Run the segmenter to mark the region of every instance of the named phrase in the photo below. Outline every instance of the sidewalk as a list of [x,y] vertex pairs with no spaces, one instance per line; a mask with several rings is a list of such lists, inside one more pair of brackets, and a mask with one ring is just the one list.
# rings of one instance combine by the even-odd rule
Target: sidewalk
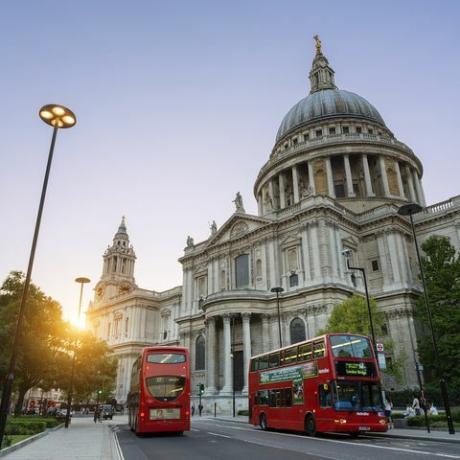
[[117,459],[116,452],[113,443],[113,437],[111,426],[121,421],[121,416],[116,416],[113,421],[104,421],[101,423],[94,424],[92,417],[74,417],[68,429],[62,428],[55,430],[23,447],[0,458],[8,460],[103,460],[112,460]]
[[[426,430],[410,429],[402,429],[396,428],[384,433],[369,433],[373,436],[395,438],[412,439],[428,441],[430,440],[460,443],[460,432],[456,431],[455,435],[450,435],[447,430],[445,431],[432,431],[428,434]],[[248,424],[248,416],[237,416],[235,417],[222,415],[215,417],[207,415],[204,418],[239,423]]]

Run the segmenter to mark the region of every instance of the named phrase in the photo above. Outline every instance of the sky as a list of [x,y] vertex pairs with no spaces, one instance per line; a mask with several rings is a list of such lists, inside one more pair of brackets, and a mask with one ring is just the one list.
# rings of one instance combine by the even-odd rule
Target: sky
[[221,226],[234,211],[233,199],[240,190],[247,213],[258,213],[252,187],[260,168],[268,159],[280,122],[291,106],[309,93],[308,74],[314,54],[313,34],[321,36],[324,52],[335,71],[337,87],[358,93],[377,108],[396,137],[411,147],[424,164],[423,183],[428,203],[435,203],[458,195],[460,82],[459,40],[460,6],[459,1],[290,1],[105,1],[4,1],[0,17],[1,95],[4,107],[0,112],[0,202],[2,229],[0,240],[0,281],[12,270],[26,270],[52,129],[38,118],[39,107],[48,103],[62,103],[76,112],[77,126],[58,134],[32,278],[49,295],[61,302],[66,318],[75,319],[80,289],[73,279],[82,275],[92,279],[83,296],[86,307],[102,271],[102,254],[116,232],[122,216],[126,216],[128,232],[137,255],[135,275],[139,287],[161,291],[182,283],[181,257],[188,234],[198,241],[207,238],[212,220]]

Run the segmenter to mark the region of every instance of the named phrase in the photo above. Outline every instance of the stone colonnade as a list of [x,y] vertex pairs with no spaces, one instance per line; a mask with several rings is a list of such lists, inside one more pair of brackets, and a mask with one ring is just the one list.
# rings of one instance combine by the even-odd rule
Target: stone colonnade
[[[219,394],[223,396],[230,395],[233,391],[232,358],[232,333],[231,328],[232,314],[222,314],[223,328],[223,366],[224,382]],[[217,341],[216,316],[206,318],[207,335],[207,361],[208,365],[207,374],[207,395],[213,395],[217,394],[216,376],[216,365],[219,361],[217,355]],[[251,353],[251,338],[250,323],[251,313],[244,312],[244,313],[233,315],[241,315],[242,323],[243,353],[243,369],[248,370]],[[248,388],[248,374],[245,370],[243,373],[244,379],[244,384],[242,392],[247,394]]]
[[407,163],[382,155],[352,154],[346,154],[323,157],[300,163],[280,172],[275,176],[266,181],[259,189],[257,197],[259,216],[275,210],[285,208],[299,202],[303,196],[319,194],[330,196],[334,198],[376,197],[401,199],[419,203],[425,207],[425,199],[420,177],[415,168]]

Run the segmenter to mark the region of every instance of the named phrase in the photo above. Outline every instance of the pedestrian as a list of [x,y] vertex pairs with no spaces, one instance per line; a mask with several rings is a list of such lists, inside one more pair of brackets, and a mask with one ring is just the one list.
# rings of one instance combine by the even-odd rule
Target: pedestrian
[[198,407],[199,412],[199,416],[200,416],[202,415],[203,405],[200,403]]
[[421,415],[421,408],[419,399],[416,394],[414,394],[414,398],[412,403],[412,407],[415,412],[416,417],[417,416]]
[[98,414],[98,409],[96,406],[94,413],[94,418],[93,416],[94,423],[96,423],[98,419],[99,415]]
[[429,410],[429,415],[434,416],[439,415],[437,408],[435,407],[434,403],[431,403]]
[[392,418],[392,414],[393,404],[389,395],[385,395],[385,416],[387,417],[389,429],[391,429],[394,427]]
[[192,417],[193,416],[194,416],[195,411],[195,407],[193,403],[191,410]]

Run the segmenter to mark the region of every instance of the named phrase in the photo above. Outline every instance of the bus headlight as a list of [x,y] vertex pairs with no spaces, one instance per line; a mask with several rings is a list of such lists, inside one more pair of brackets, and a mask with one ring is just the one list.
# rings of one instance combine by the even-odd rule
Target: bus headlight
[[387,423],[386,419],[380,419],[379,422],[381,425],[385,425]]
[[347,423],[347,420],[343,418],[339,418],[341,419],[336,419],[335,418],[334,423],[339,424],[341,424],[342,425]]

